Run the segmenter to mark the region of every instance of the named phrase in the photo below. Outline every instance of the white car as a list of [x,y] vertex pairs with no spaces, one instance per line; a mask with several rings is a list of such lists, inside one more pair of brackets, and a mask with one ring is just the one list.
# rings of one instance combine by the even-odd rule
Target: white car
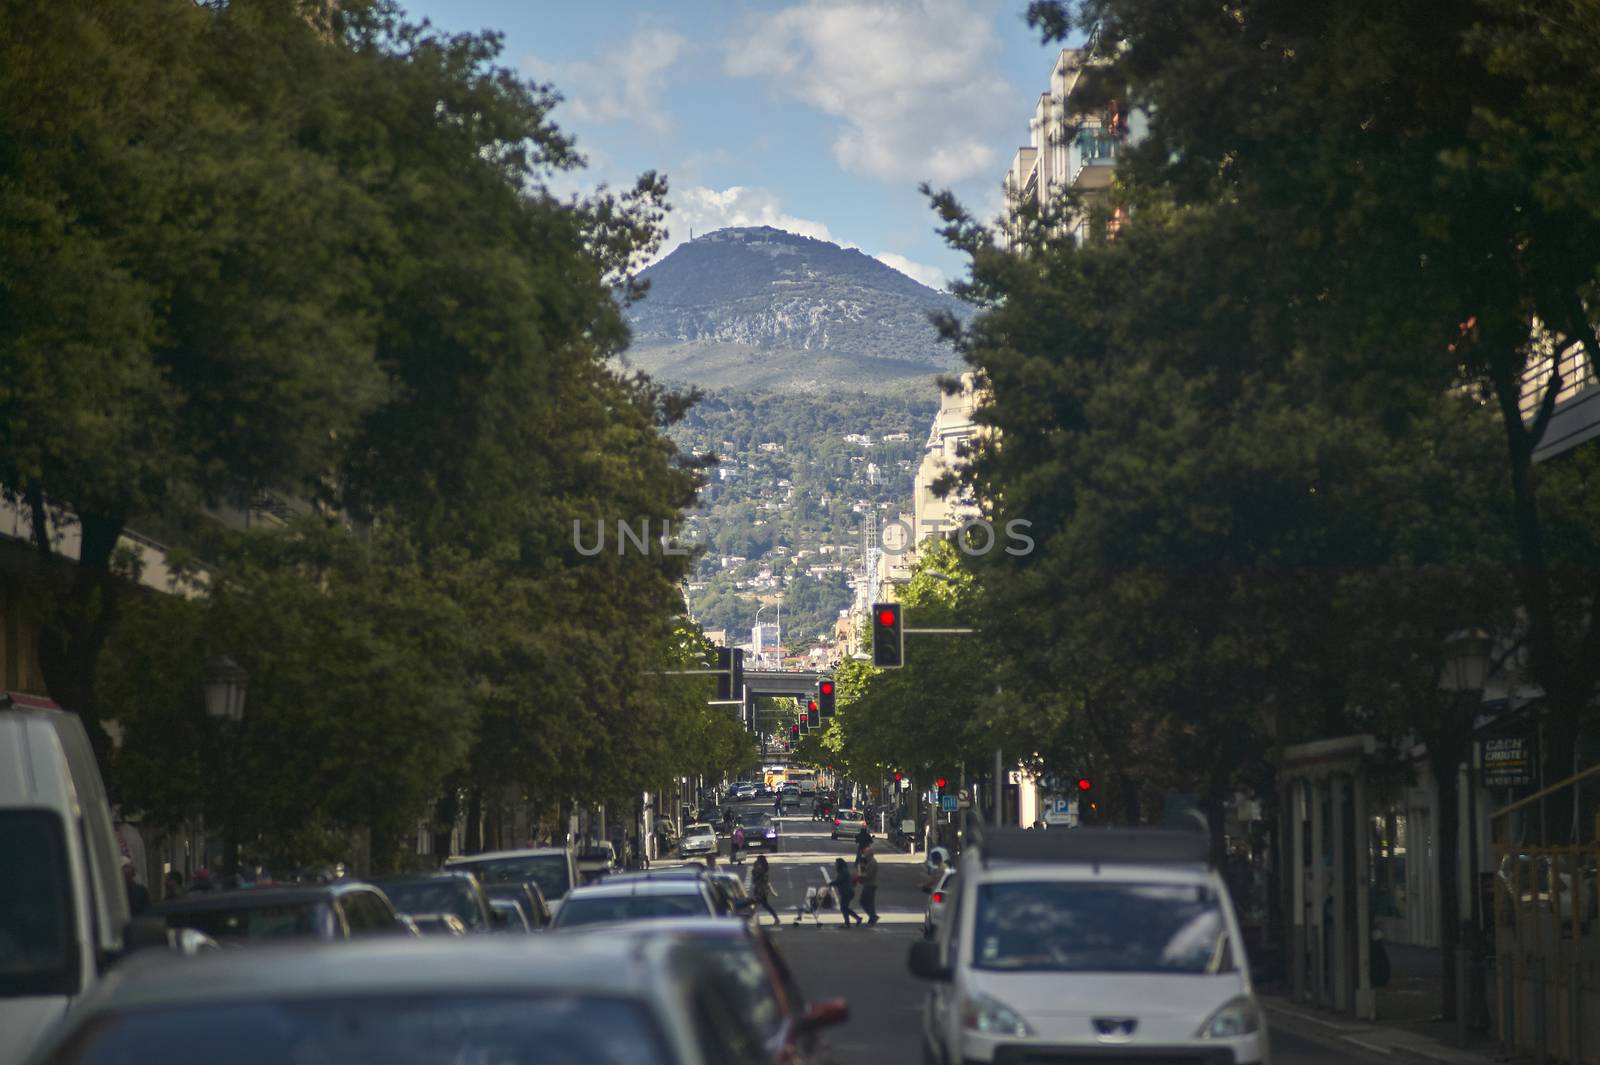
[[1252,987],[1236,919],[1224,883],[1205,861],[1210,841],[1201,833],[1156,829],[1041,831],[988,829],[970,839],[937,939],[919,941],[911,947],[911,971],[932,983],[923,1018],[926,1060],[952,1065],[969,1062],[1067,1060],[1075,1055],[1130,1055],[1140,1060],[1228,1061],[1240,1065],[1259,1065],[1269,1060],[1264,1016]]
[[685,828],[679,847],[680,854],[685,857],[710,853],[715,853],[718,849],[718,842],[715,830],[710,824],[699,823],[690,825]]
[[931,939],[937,935],[941,922],[949,910],[956,885],[957,872],[954,867],[946,867],[939,875],[938,880],[930,892],[924,924],[924,937]]

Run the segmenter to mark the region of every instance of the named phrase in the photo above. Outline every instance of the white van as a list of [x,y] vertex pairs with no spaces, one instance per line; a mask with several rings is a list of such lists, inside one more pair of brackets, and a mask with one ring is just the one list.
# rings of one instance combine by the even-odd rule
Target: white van
[[1263,1014],[1252,987],[1237,921],[1222,880],[1208,864],[1209,837],[1202,833],[1155,829],[988,829],[972,830],[936,940],[916,942],[909,958],[913,973],[931,982],[922,1031],[926,1059],[944,1065],[981,1062],[1127,1060],[1266,1065],[1269,1051]]
[[0,1063],[16,1062],[122,952],[130,914],[108,798],[82,722],[64,711],[0,709]]

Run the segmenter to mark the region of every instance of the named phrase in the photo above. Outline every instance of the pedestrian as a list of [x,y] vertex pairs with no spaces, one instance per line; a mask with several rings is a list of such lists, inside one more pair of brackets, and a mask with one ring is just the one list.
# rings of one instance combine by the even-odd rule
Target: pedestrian
[[781,925],[781,921],[771,904],[771,899],[778,895],[771,883],[768,861],[765,855],[758,855],[753,866],[750,891],[757,905],[764,908],[773,918],[775,925]]
[[177,869],[172,869],[167,872],[164,879],[164,898],[175,898],[182,897],[185,893],[185,887],[183,873]]
[[730,838],[730,862],[739,864],[741,860],[741,852],[745,845],[745,833],[742,825],[736,825]]
[[865,817],[856,836],[857,854],[858,861],[862,851],[872,843],[873,837]]
[[836,897],[845,926],[849,927],[852,918],[858,924],[863,922],[862,916],[851,909],[850,903],[854,897],[854,890],[849,870],[843,858],[836,858],[835,875],[830,885]]
[[879,919],[875,903],[878,880],[878,863],[870,843],[861,852],[857,864],[856,880],[861,884],[861,900],[862,908],[868,916],[868,924],[877,924]]
[[131,916],[138,916],[148,910],[151,904],[150,894],[147,888],[136,880],[136,868],[132,858],[124,855],[121,862],[121,870],[124,878]]
[[781,788],[775,793],[774,804],[774,813],[781,815],[783,809],[782,794]]

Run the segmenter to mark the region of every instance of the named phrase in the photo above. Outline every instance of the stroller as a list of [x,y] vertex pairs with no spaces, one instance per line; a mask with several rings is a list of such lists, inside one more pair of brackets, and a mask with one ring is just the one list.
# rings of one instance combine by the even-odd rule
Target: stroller
[[798,927],[806,916],[810,916],[820,927],[821,923],[819,913],[836,909],[836,903],[831,885],[832,877],[827,867],[819,867],[823,882],[820,886],[807,886],[804,900],[797,905],[797,916],[794,923]]

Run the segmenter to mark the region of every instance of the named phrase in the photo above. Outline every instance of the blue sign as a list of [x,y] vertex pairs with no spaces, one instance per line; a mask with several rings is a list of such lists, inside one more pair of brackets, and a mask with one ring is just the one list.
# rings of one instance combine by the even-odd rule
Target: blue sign
[[958,797],[954,795],[945,795],[941,797],[941,804],[942,810],[949,812],[955,812],[958,808]]

